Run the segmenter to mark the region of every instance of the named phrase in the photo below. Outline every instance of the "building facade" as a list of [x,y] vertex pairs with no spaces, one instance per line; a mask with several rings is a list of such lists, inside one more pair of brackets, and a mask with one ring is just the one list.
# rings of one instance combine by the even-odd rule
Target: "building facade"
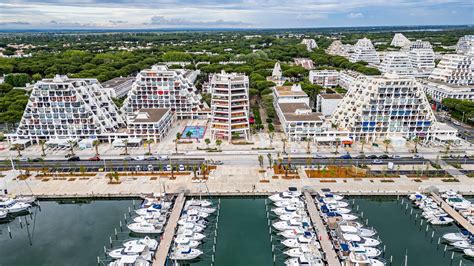
[[309,73],[309,79],[310,83],[321,86],[325,88],[333,88],[338,86],[339,82],[339,72],[335,70],[311,70]]
[[398,47],[402,47],[410,44],[412,42],[401,33],[396,33],[393,38],[391,44],[391,46]]
[[135,78],[131,77],[118,77],[113,79],[112,79],[102,83],[103,88],[104,88],[111,98],[122,98],[126,96],[127,96],[127,94],[131,89]]
[[379,56],[372,43],[371,40],[367,39],[368,38],[364,38],[358,40],[354,47],[354,52],[350,55],[349,60],[354,63],[360,61],[362,61],[373,64],[378,65],[380,62]]
[[211,115],[211,134],[214,139],[225,139],[230,141],[234,138],[238,138],[242,137],[249,141],[250,136],[249,119],[249,80],[247,76],[243,74],[231,73],[227,73],[223,72],[213,75],[210,82],[210,88],[212,96],[211,105],[212,112]]
[[418,40],[413,42],[406,46],[400,51],[407,52],[411,63],[415,71],[415,77],[425,78],[429,76],[435,67],[435,54],[430,43],[425,41]]
[[156,143],[162,140],[166,136],[175,120],[175,114],[173,114],[169,108],[151,108],[149,109],[141,109],[133,114],[134,115],[129,116],[127,124],[127,131],[128,137],[136,138],[140,138],[146,140],[152,140]]
[[432,100],[438,103],[441,103],[443,99],[447,98],[451,98],[463,100],[467,100],[474,101],[474,85],[470,86],[461,86],[455,85],[433,80],[420,80],[421,83],[426,94],[430,96]]
[[461,37],[458,41],[456,47],[456,52],[459,54],[473,54],[474,52],[474,35],[468,35]]
[[301,43],[305,45],[308,51],[312,51],[313,49],[317,49],[318,47],[318,46],[315,40],[313,39],[303,39]]
[[390,52],[385,55],[383,60],[380,65],[379,70],[384,74],[394,74],[403,77],[413,77],[415,73],[414,69],[410,60],[407,54],[403,52]]
[[191,71],[180,69],[170,69],[165,65],[156,65],[149,69],[143,70],[137,75],[131,90],[130,90],[122,108],[125,114],[130,115],[141,109],[158,108],[170,108],[178,119],[196,119],[201,108],[201,95],[199,95],[196,88],[191,81],[194,76]]
[[101,139],[105,135],[116,132],[124,123],[124,122],[111,98],[104,90],[100,83],[95,79],[70,78],[66,76],[57,75],[51,79],[43,79],[35,84],[19,125],[13,138],[20,139],[28,139],[33,143],[37,143],[41,140],[59,139],[66,140],[74,140],[86,138],[97,138]]
[[336,40],[331,43],[331,45],[326,49],[326,53],[327,53],[331,55],[337,55],[347,57],[349,56],[349,52],[351,51],[351,46],[350,44],[344,45],[340,40]]
[[429,77],[429,79],[433,80],[440,81],[447,83],[461,86],[465,86],[474,85],[474,55],[448,54],[446,54],[438,64]]
[[339,104],[343,98],[343,95],[336,93],[332,93],[330,94],[326,93],[322,93],[317,95],[317,106],[316,111],[321,113],[326,117],[328,117],[332,115],[337,108]]

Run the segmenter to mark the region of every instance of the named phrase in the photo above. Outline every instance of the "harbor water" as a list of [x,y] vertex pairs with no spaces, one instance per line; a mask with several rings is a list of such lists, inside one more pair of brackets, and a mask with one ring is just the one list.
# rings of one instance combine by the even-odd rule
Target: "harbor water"
[[460,252],[456,252],[453,248],[448,245],[445,252],[445,244],[441,238],[444,233],[457,232],[461,230],[455,225],[432,226],[430,223],[427,228],[426,220],[420,218],[422,210],[415,208],[412,209],[412,203],[405,197],[397,199],[396,197],[359,197],[357,198],[350,198],[350,202],[354,201],[353,209],[356,210],[358,205],[358,210],[359,217],[363,212],[363,218],[364,224],[368,218],[368,225],[375,228],[378,232],[381,240],[386,246],[385,258],[390,266],[390,258],[393,257],[392,265],[435,266],[458,265],[474,265],[474,260],[467,258]]

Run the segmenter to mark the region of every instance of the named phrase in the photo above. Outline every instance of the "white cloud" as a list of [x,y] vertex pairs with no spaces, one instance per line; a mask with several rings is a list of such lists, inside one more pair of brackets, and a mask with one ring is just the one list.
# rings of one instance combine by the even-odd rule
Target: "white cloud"
[[348,14],[348,17],[352,19],[363,18],[364,18],[364,15],[363,14],[359,12],[355,13],[352,12]]

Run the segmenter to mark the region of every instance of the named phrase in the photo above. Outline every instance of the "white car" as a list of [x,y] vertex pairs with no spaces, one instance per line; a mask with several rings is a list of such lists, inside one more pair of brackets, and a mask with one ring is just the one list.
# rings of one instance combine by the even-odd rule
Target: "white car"
[[145,160],[145,156],[137,156],[133,158],[134,160],[139,161],[144,161]]
[[157,158],[161,161],[163,161],[168,160],[168,156],[164,155],[162,155]]
[[148,171],[153,171],[154,169],[153,165],[149,164],[151,165],[148,165],[147,169],[148,167]]
[[179,166],[179,171],[185,171],[185,167],[181,164]]
[[171,171],[172,170],[172,166],[168,164],[167,166],[166,164],[166,169],[167,171]]
[[383,162],[383,161],[379,159],[377,159],[373,160],[373,163],[376,164],[382,164]]
[[395,159],[401,159],[401,156],[399,155],[393,155],[392,158]]

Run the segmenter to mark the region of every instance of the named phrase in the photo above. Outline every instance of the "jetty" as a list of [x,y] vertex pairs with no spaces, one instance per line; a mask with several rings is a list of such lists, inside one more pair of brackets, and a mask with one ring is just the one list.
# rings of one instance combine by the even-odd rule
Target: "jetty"
[[474,226],[453,208],[441,198],[438,194],[434,193],[431,193],[431,197],[436,201],[447,214],[451,217],[461,226],[467,230],[472,234],[474,234]]
[[171,246],[181,213],[184,206],[185,201],[185,197],[184,193],[180,193],[175,201],[173,209],[165,228],[165,230],[162,236],[162,239],[159,244],[155,257],[153,261],[153,266],[160,266],[165,265],[166,260]]
[[332,243],[330,239],[326,228],[324,225],[312,196],[309,192],[304,192],[305,200],[306,198],[307,209],[311,219],[313,226],[315,229],[317,234],[327,262],[329,266],[337,266],[341,265],[336,252]]

